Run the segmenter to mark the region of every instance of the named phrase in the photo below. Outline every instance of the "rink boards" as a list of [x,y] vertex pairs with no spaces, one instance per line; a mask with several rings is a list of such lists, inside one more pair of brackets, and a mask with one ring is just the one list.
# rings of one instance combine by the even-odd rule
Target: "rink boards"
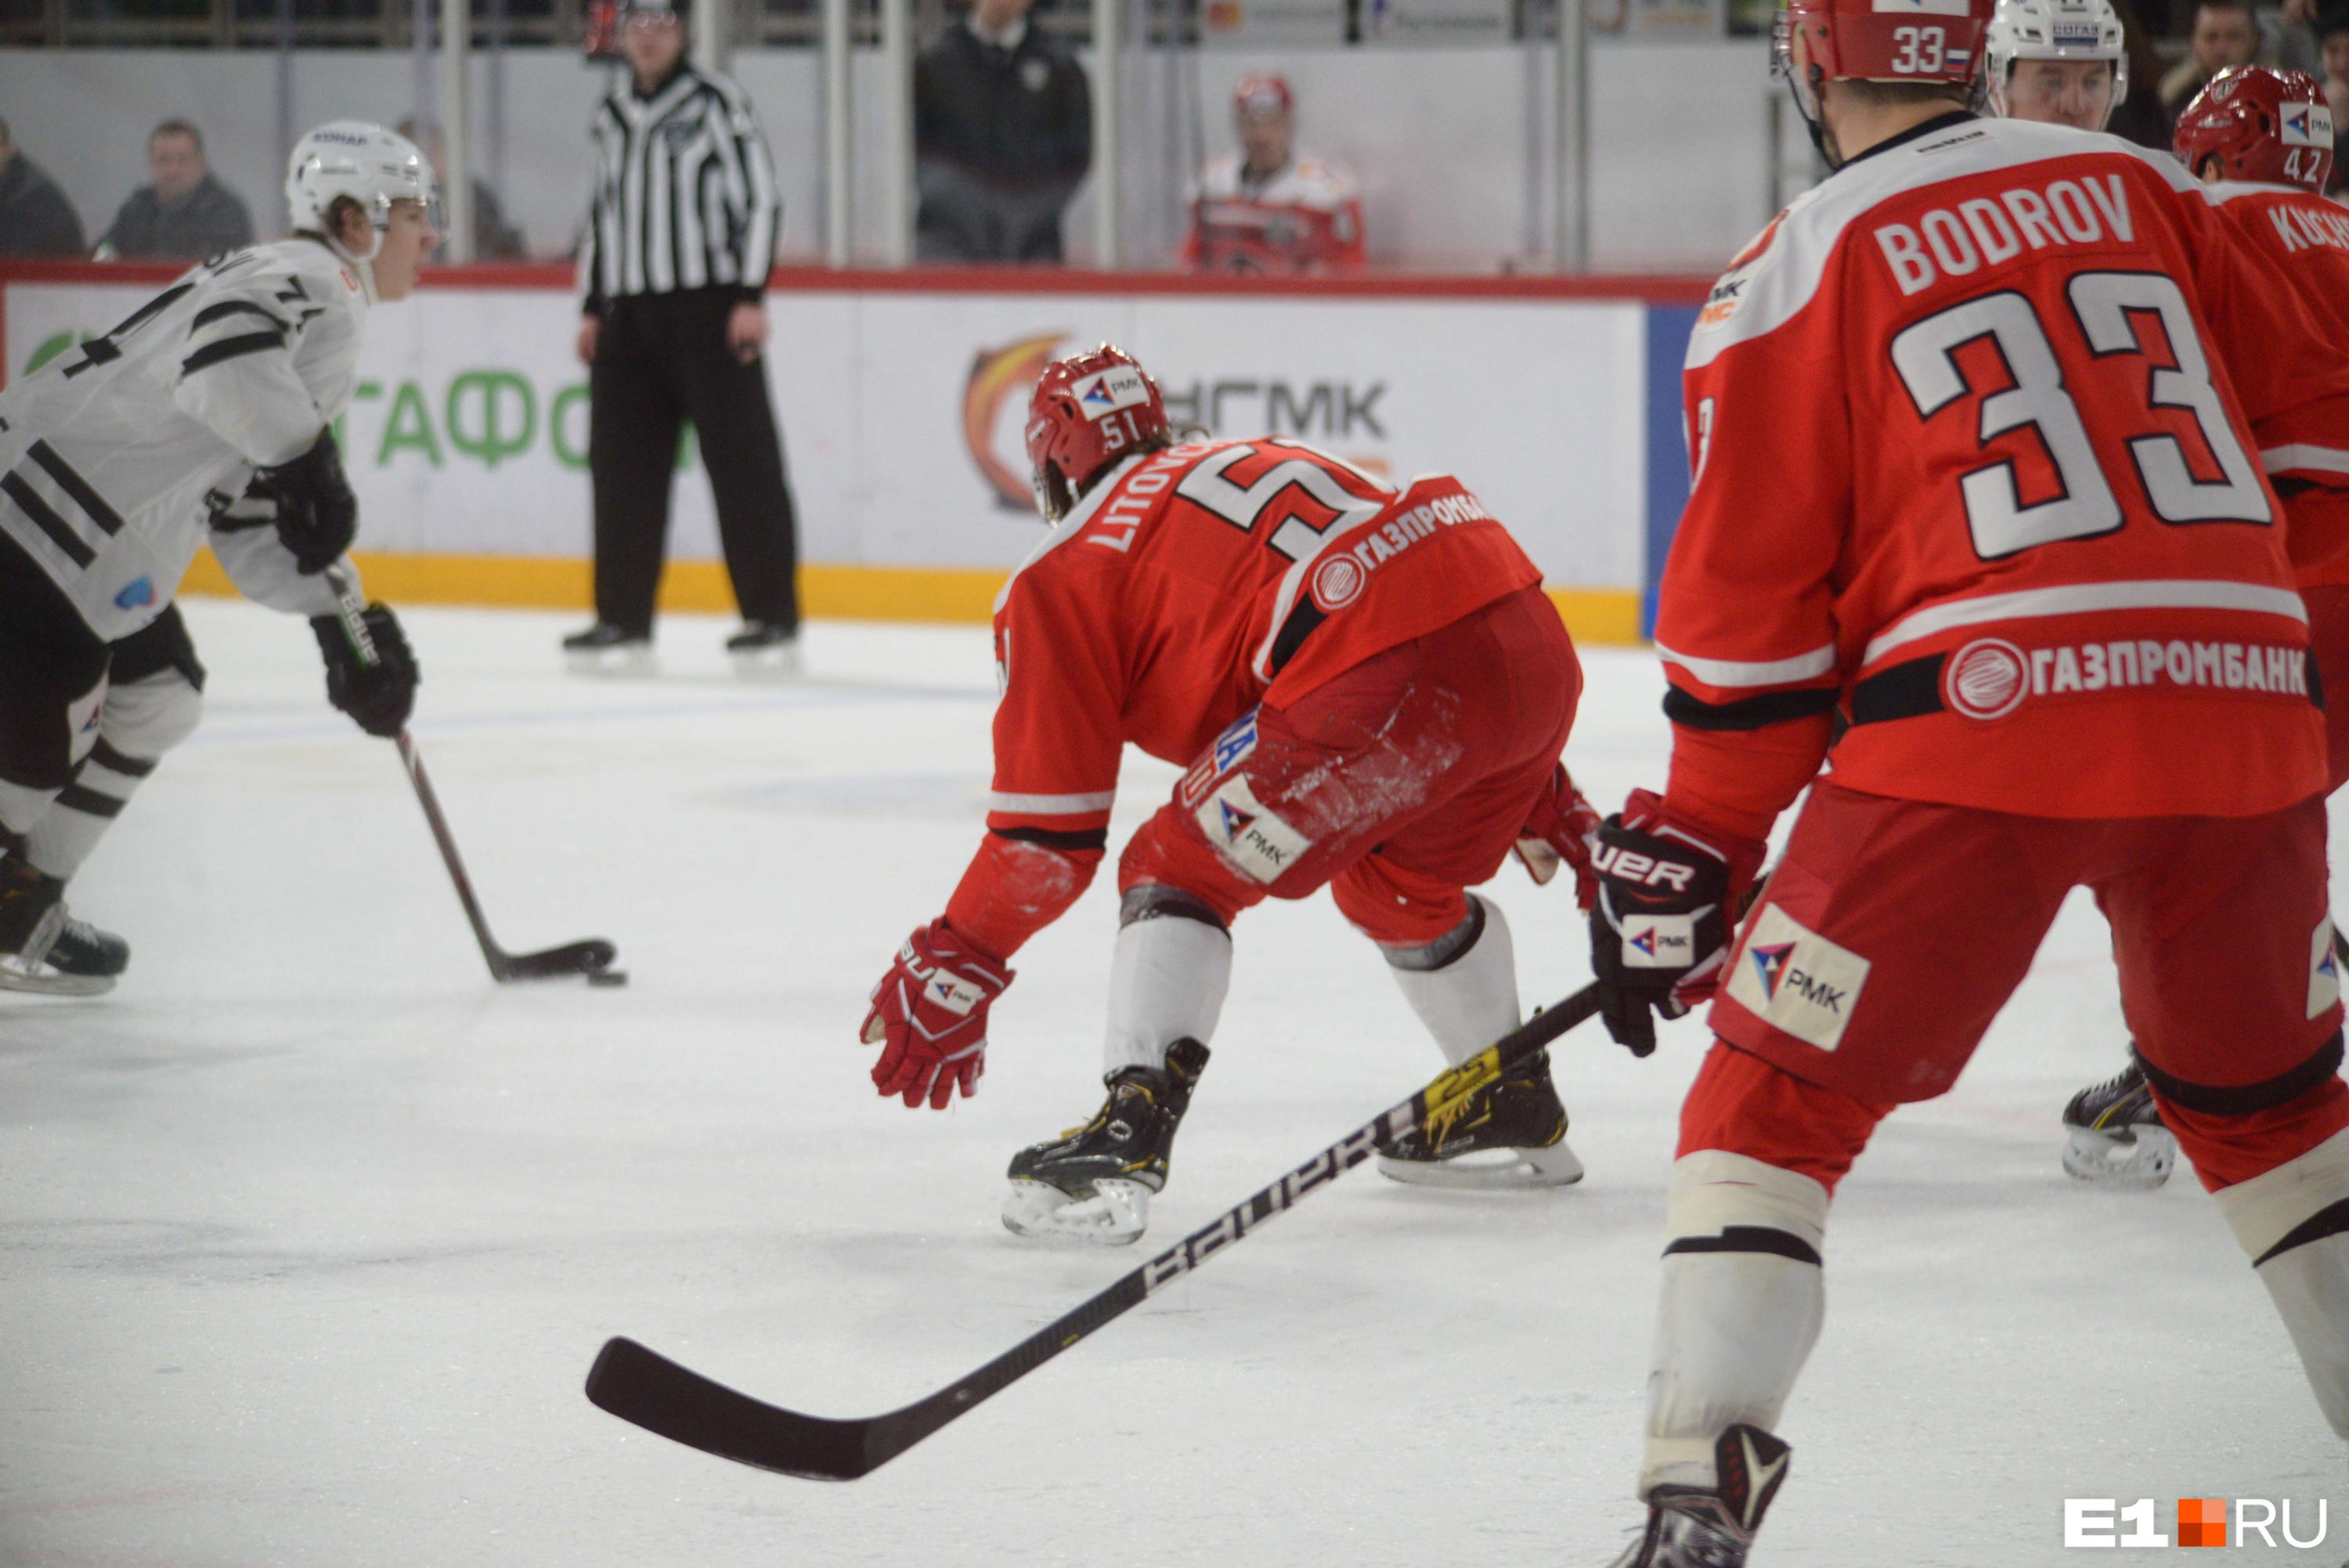
[[[1136,352],[1162,380],[1174,421],[1219,436],[1291,435],[1401,480],[1430,470],[1456,472],[1503,518],[1540,564],[1577,633],[1595,642],[1636,639],[1643,590],[1686,490],[1675,374],[1695,286],[1495,279],[1367,282],[1335,288],[1073,273],[851,273],[788,270],[776,274],[768,365],[797,504],[812,613],[907,619],[983,619],[998,583],[1038,540],[1019,432],[1036,370],[1053,355],[1108,339]],[[378,592],[401,599],[497,603],[585,604],[589,533],[586,374],[573,351],[580,315],[565,268],[443,273],[409,302],[376,314],[340,441],[362,504],[361,559]],[[169,275],[168,270],[18,264],[0,268],[1,362],[12,380],[122,320]],[[667,599],[680,607],[725,607],[709,490],[690,449],[682,449]],[[191,586],[214,582],[205,562]]]

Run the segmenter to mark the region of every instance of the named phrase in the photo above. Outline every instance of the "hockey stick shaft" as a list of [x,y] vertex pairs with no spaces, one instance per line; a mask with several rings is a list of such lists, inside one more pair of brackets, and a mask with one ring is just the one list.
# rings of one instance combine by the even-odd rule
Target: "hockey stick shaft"
[[[421,763],[420,757],[409,732],[403,727],[396,738],[397,748],[471,928],[494,978],[504,979],[508,958],[493,939],[450,830]],[[381,661],[365,618],[365,603],[349,575],[338,567],[328,567],[324,577],[336,594],[337,619],[361,663],[371,668]]]
[[497,944],[487,925],[485,916],[446,820],[411,737],[404,727],[395,738],[399,755],[473,933],[493,976],[502,981],[511,966],[511,957]]
[[1471,1096],[1528,1061],[1546,1046],[1599,1011],[1599,989],[1595,984],[1569,996],[1352,1132],[962,1379],[896,1412],[863,1419],[828,1419],[770,1406],[692,1372],[622,1336],[607,1341],[586,1381],[588,1398],[615,1416],[688,1446],[749,1465],[810,1479],[852,1480],[885,1462],[1069,1348],[1371,1156],[1382,1138],[1394,1139],[1458,1109]]
[[[403,726],[395,738],[398,752],[493,981],[503,983],[518,977],[586,973],[607,968],[616,954],[609,943],[598,938],[539,954],[509,954],[494,940],[450,826],[409,733]],[[366,604],[349,574],[338,566],[329,566],[324,574],[336,599],[336,618],[360,662],[370,668],[382,662],[365,618]]]

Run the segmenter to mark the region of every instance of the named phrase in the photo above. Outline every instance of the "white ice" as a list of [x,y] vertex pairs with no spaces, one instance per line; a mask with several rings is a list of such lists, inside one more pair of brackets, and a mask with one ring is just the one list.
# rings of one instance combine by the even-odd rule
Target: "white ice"
[[[983,631],[814,625],[802,685],[751,687],[726,674],[716,619],[667,620],[661,680],[596,685],[563,675],[554,644],[575,617],[418,609],[407,616],[426,675],[416,729],[500,938],[513,949],[609,935],[633,985],[490,984],[392,752],[327,709],[307,629],[243,604],[186,607],[213,676],[206,726],[150,783],[71,892],[76,908],[134,944],[127,983],[94,1003],[0,996],[0,1562],[44,1568],[740,1564],[1602,1564],[1628,1526],[1674,1110],[1704,1038],[1690,1021],[1642,1063],[1584,1027],[1557,1054],[1587,1182],[1557,1192],[1488,1196],[1403,1188],[1361,1170],[861,1482],[833,1487],[740,1469],[632,1429],[588,1405],[580,1380],[603,1338],[622,1332],[767,1399],[832,1416],[879,1413],[950,1382],[1408,1092],[1440,1066],[1371,951],[1321,898],[1247,916],[1223,1028],[1142,1252],[1041,1252],[998,1224],[1003,1161],[1098,1104],[1100,1017],[1114,911],[1109,877],[1018,958],[981,1095],[940,1116],[875,1098],[854,1026],[903,934],[938,911],[979,834],[993,680]],[[2056,1564],[2065,1497],[2253,1497],[2332,1500],[2329,1550],[2260,1557],[2336,1563],[2349,1545],[2344,1466],[2256,1278],[2189,1174],[2153,1196],[2083,1191],[2059,1172],[2057,1111],[2075,1087],[2116,1069],[2124,1043],[2102,924],[2075,902],[1956,1093],[1897,1115],[1844,1188],[1832,1222],[1826,1332],[1784,1423],[1795,1467],[1754,1561],[1770,1565]],[[1569,758],[1597,799],[1661,780],[1661,683],[1650,657],[1600,649]],[[1584,983],[1587,948],[1569,895],[1501,876],[1529,1006]],[[1120,837],[1157,803],[1174,771],[1136,758],[1121,793]]]

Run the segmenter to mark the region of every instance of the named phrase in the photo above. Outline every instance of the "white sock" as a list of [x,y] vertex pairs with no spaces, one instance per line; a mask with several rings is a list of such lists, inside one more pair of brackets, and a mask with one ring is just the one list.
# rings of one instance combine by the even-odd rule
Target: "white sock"
[[1438,967],[1421,967],[1413,959],[1441,950],[1449,937],[1420,948],[1382,947],[1397,985],[1451,1064],[1464,1062],[1521,1024],[1511,933],[1500,907],[1470,894],[1473,909],[1482,911],[1482,927],[1468,946],[1441,957]]
[[1813,1179],[1723,1150],[1701,1150],[1682,1158],[1675,1165],[1649,1398],[1647,1438],[1638,1492],[1644,1499],[1656,1485],[1716,1487],[1714,1446],[1722,1431],[1741,1421],[1775,1433],[1784,1404],[1820,1331],[1826,1302],[1819,1256],[1828,1202],[1826,1189]]
[[2221,1189],[2213,1195],[2268,1290],[2302,1361],[2318,1404],[2336,1435],[2349,1440],[2349,1130],[2298,1158],[2244,1182]]
[[1127,923],[1118,933],[1112,968],[1105,1059],[1109,1074],[1133,1065],[1163,1069],[1167,1047],[1184,1037],[1209,1044],[1229,986],[1233,946],[1228,934],[1216,924],[1167,913]]

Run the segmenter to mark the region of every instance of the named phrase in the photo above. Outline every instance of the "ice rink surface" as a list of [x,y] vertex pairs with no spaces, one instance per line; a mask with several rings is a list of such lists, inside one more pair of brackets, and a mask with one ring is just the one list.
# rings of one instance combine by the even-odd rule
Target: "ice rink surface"
[[[1004,1161],[1097,1107],[1112,878],[1019,955],[980,1096],[941,1116],[876,1099],[853,1031],[898,941],[941,908],[981,830],[993,682],[984,631],[815,624],[797,686],[735,682],[710,618],[664,622],[660,680],[599,684],[564,676],[554,645],[577,617],[416,609],[406,617],[426,675],[415,729],[502,942],[515,950],[610,935],[632,985],[491,985],[392,751],[326,708],[307,628],[241,603],[186,606],[212,676],[206,725],[151,780],[71,891],[75,908],[134,944],[126,984],[98,1001],[0,1000],[0,1562],[45,1568],[832,1564],[1604,1564],[1628,1528],[1674,1112],[1705,1037],[1691,1020],[1641,1063],[1587,1026],[1556,1052],[1587,1182],[1548,1194],[1476,1195],[1401,1188],[1364,1169],[863,1481],[833,1487],[739,1469],[631,1429],[588,1405],[580,1380],[603,1338],[624,1332],[742,1389],[823,1415],[877,1414],[950,1382],[1414,1088],[1440,1066],[1371,950],[1321,897],[1245,918],[1230,1000],[1150,1234],[1137,1252],[1040,1251],[997,1222]],[[1756,1564],[1978,1567],[2060,1563],[2064,1497],[2251,1497],[2332,1501],[2326,1549],[2251,1558],[2336,1564],[2349,1551],[2344,1464],[2254,1275],[2190,1175],[2151,1196],[2083,1191],[2059,1171],[2057,1111],[2074,1089],[2118,1068],[2124,1039],[2101,922],[2075,900],[1955,1094],[1897,1115],[1840,1193],[1830,1234],[1827,1329],[1782,1428],[1795,1455]],[[1603,806],[1663,778],[1660,676],[1648,655],[1598,649],[1569,762]],[[1490,892],[1509,912],[1528,1006],[1584,984],[1588,948],[1568,894],[1506,869]],[[1155,807],[1174,770],[1133,757],[1112,843]]]

